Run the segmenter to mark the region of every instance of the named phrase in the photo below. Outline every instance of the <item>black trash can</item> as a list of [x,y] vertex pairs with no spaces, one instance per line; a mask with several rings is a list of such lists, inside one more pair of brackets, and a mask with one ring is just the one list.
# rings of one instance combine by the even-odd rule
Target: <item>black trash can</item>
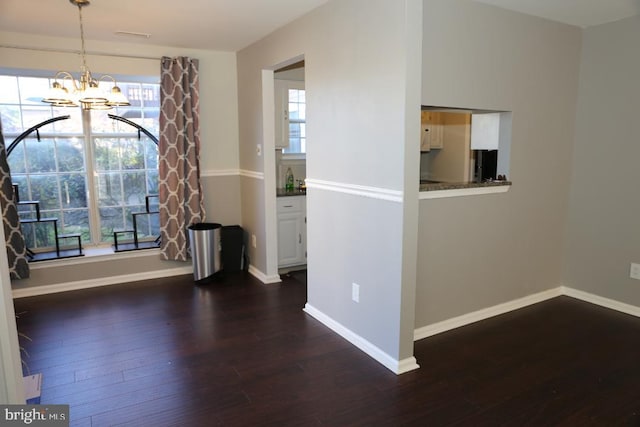
[[231,272],[245,270],[245,259],[244,230],[238,225],[232,225],[230,226],[223,226],[221,238],[222,245],[222,264],[224,272]]
[[188,227],[191,256],[193,265],[193,273],[195,282],[200,282],[211,278],[222,269],[221,250],[221,233],[222,225],[215,223],[195,223]]

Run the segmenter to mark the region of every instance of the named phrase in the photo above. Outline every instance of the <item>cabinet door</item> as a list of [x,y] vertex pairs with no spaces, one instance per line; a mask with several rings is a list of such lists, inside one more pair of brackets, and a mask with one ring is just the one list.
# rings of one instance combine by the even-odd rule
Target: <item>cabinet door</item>
[[276,79],[274,88],[275,90],[274,94],[275,98],[275,148],[287,148],[289,145],[289,126],[288,107],[287,86],[286,81]]
[[420,151],[422,152],[426,152],[430,151],[431,147],[431,126],[423,123],[421,127],[421,138]]
[[429,151],[432,149],[443,149],[444,131],[443,118],[441,112],[427,111],[422,111],[421,117],[422,123],[423,138],[421,142],[421,151]]
[[430,149],[442,149],[443,147],[444,126],[440,123],[432,125],[432,133],[430,143]]
[[286,212],[278,214],[278,263],[279,267],[304,264],[306,262],[303,238],[303,232],[304,218],[302,212]]

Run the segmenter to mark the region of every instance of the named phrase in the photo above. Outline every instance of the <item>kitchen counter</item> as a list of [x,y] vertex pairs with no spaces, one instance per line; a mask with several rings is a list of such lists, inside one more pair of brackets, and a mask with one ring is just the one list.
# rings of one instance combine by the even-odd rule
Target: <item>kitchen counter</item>
[[306,195],[306,191],[295,189],[292,191],[286,191],[286,190],[282,188],[278,188],[277,190],[276,188],[276,196],[279,197],[298,196],[302,196]]
[[477,182],[459,183],[429,182],[425,183],[421,182],[420,187],[420,192],[428,191],[451,190],[460,189],[477,188],[488,187],[505,186],[509,186],[513,184],[509,181],[489,181],[480,183]]

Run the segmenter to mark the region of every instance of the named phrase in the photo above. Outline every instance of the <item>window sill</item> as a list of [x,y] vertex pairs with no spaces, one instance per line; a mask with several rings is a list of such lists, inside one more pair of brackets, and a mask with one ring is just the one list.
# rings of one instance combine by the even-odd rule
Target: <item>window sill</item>
[[421,184],[420,187],[419,200],[455,197],[502,193],[508,192],[512,184],[510,181],[492,181],[494,182],[476,183],[437,183]]
[[34,270],[49,268],[53,266],[58,267],[78,265],[90,263],[118,260],[122,259],[123,257],[132,258],[150,256],[158,256],[161,249],[149,249],[121,252],[115,252],[111,246],[107,247],[97,247],[83,248],[84,256],[69,258],[64,258],[33,262],[29,263],[29,269]]

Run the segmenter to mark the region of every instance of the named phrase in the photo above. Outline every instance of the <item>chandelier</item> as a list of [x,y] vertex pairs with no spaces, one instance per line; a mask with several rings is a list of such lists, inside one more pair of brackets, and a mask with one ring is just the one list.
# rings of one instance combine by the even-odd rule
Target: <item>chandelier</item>
[[[82,8],[90,4],[90,0],[68,0],[74,5],[78,7],[80,28],[82,65],[79,80],[76,80],[68,71],[60,71],[56,73],[52,86],[41,102],[51,103],[55,107],[80,107],[85,110],[107,110],[117,106],[127,106],[131,105],[118,86],[116,80],[112,76],[104,75],[96,79],[92,75],[86,63],[86,56],[84,32],[82,14]],[[99,86],[100,81],[110,81],[113,85],[109,91],[103,91]]]

